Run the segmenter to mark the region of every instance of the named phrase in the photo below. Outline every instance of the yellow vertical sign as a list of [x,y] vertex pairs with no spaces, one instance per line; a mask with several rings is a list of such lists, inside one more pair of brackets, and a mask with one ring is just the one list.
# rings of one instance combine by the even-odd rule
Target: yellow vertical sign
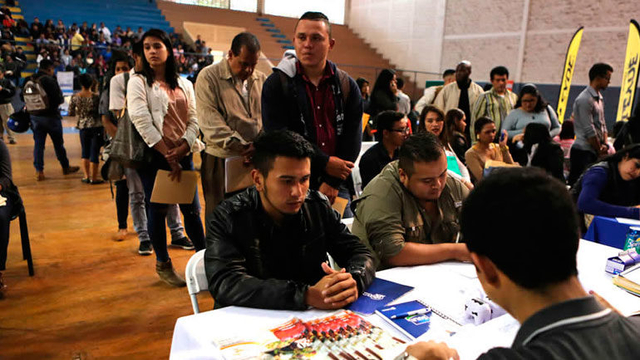
[[628,40],[621,87],[616,121],[628,120],[632,113],[636,91],[638,84],[639,69],[640,63],[640,29],[638,23],[634,20],[630,21]]
[[564,67],[557,108],[558,119],[561,124],[564,120],[571,84],[572,78],[574,73],[577,56],[580,45],[583,32],[583,27],[580,27],[574,35],[569,45],[566,56]]

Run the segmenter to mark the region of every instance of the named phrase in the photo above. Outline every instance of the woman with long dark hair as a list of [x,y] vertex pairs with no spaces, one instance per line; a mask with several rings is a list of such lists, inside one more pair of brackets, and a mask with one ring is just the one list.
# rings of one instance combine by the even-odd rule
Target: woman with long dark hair
[[544,124],[536,123],[531,123],[525,128],[523,141],[525,150],[527,154],[527,166],[533,166],[541,168],[551,175],[564,183],[565,179],[563,171],[564,163],[564,154],[561,146],[552,140],[548,130]]
[[376,119],[377,114],[383,111],[390,110],[397,111],[398,109],[396,93],[397,91],[396,75],[394,70],[390,69],[383,69],[378,76],[374,85],[370,98],[369,110],[371,125],[371,129],[376,129]]
[[[150,202],[157,172],[161,169],[170,171],[170,178],[179,180],[182,170],[193,170],[192,153],[202,149],[202,144],[197,138],[199,130],[196,115],[194,90],[192,84],[178,75],[174,56],[172,55],[170,38],[163,30],[151,29],[142,36],[144,52],[142,69],[132,76],[127,86],[127,100],[129,114],[132,122],[152,152],[152,161],[138,170],[144,189],[148,212],[148,229],[157,259],[156,271],[162,280],[173,286],[186,286],[185,282],[174,270],[167,250],[165,221],[169,205]],[[200,214],[200,206],[197,191],[191,204],[180,204],[187,233],[197,250],[204,249],[204,232]]]
[[586,225],[590,223],[590,215],[596,215],[610,217],[621,217],[635,219],[640,219],[640,144],[635,144],[623,149],[588,168],[580,177],[572,188],[572,192],[577,199],[578,210],[585,215]]

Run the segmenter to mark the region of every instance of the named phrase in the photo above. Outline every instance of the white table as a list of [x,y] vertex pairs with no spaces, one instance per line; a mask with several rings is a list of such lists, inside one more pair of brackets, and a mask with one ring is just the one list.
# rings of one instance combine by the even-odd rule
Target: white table
[[[306,311],[283,311],[255,309],[232,306],[217,310],[179,318],[175,326],[171,350],[171,359],[222,359],[220,352],[211,341],[223,334],[247,332],[257,329],[267,329],[282,323],[294,315],[304,320],[329,314],[333,311],[312,310]],[[395,301],[402,302],[417,299],[427,299],[438,302],[437,306],[446,306],[455,307],[465,301],[463,291],[480,286],[472,264],[447,262],[434,265],[396,268],[378,272],[378,277],[416,287]],[[579,278],[586,290],[595,290],[623,313],[629,314],[640,309],[640,299],[614,286],[611,281],[611,276],[604,272],[606,259],[617,254],[619,250],[582,239],[578,255]],[[472,359],[484,351],[496,346],[509,346],[520,326],[509,314],[476,327],[465,327],[457,334],[447,339],[440,338],[427,332],[420,340],[434,339],[445,341],[458,350],[463,360]],[[376,316],[364,317],[372,323],[398,336],[403,336]]]

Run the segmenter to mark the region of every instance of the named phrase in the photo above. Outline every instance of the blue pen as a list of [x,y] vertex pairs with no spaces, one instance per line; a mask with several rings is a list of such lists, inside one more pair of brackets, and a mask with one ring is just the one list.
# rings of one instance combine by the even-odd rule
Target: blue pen
[[413,310],[415,311],[410,311],[390,316],[390,319],[404,318],[409,316],[426,314],[432,311],[431,310],[430,308],[422,308],[424,309]]

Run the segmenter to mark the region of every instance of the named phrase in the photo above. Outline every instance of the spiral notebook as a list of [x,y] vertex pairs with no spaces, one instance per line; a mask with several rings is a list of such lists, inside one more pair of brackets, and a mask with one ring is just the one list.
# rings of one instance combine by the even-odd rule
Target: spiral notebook
[[[431,306],[422,300],[415,300],[398,304],[378,308],[375,313],[410,339],[414,340],[424,334],[433,327],[437,327],[441,330],[453,334],[463,325],[435,307]],[[393,317],[399,315],[405,314],[408,312],[419,312],[418,314],[406,316]]]

